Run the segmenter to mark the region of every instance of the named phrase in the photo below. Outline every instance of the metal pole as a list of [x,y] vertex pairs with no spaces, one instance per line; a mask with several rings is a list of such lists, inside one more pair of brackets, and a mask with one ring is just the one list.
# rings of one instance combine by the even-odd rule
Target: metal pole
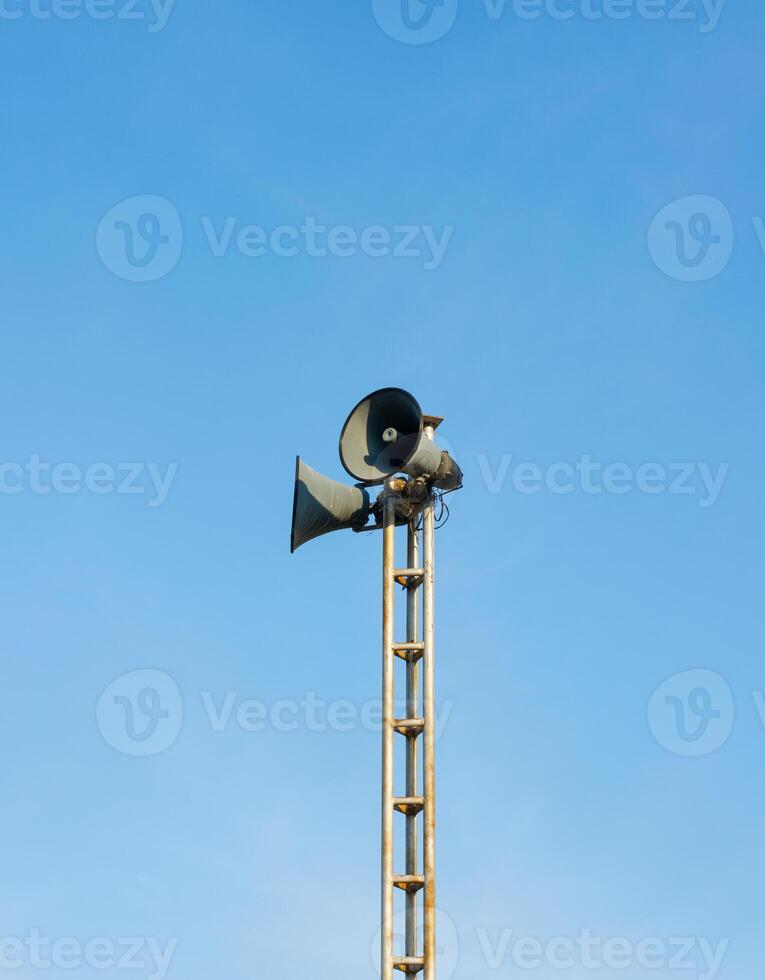
[[[418,957],[418,896],[413,891],[406,894],[406,957]],[[406,816],[406,875],[418,875],[418,820],[416,812]],[[411,719],[418,717],[419,699],[419,666],[415,657],[408,660],[406,669],[407,699],[406,718]],[[406,796],[418,797],[418,739],[406,738]],[[415,643],[418,639],[418,620],[419,590],[410,585],[407,591],[406,608],[406,640]],[[419,533],[416,529],[416,523],[409,523],[407,538],[407,567],[413,569],[418,567],[419,555]]]
[[423,509],[423,620],[422,629],[424,646],[423,661],[423,699],[424,721],[423,758],[424,778],[424,879],[424,980],[436,980],[436,921],[435,838],[435,690],[434,657],[434,502],[432,491]]
[[392,980],[393,970],[393,878],[394,782],[393,773],[394,755],[394,585],[395,515],[392,482],[387,480],[384,489],[383,518],[383,613],[382,617],[383,679],[382,809],[382,887],[381,980]]

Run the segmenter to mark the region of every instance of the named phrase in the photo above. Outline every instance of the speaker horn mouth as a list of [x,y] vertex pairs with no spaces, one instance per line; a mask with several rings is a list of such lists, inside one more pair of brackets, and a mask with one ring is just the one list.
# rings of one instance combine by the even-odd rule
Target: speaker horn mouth
[[298,496],[301,460],[298,454],[295,461],[295,471],[293,497],[290,542],[290,552],[294,553],[299,544],[296,544],[296,521],[298,502]]
[[423,415],[418,402],[409,392],[397,387],[387,387],[376,390],[359,401],[346,418],[339,439],[340,460],[347,473],[365,485],[381,484],[387,478],[403,470],[416,453],[423,438]]

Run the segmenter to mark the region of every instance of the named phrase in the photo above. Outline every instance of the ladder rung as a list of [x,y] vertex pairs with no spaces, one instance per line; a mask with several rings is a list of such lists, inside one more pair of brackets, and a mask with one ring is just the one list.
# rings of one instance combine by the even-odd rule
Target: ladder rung
[[420,568],[405,568],[401,569],[394,569],[394,579],[400,585],[409,588],[417,588],[422,582],[424,575],[424,569]]
[[418,737],[424,730],[424,718],[413,718],[411,719],[396,719],[394,722],[394,730],[399,733],[407,737]]
[[412,642],[394,643],[393,650],[394,654],[404,660],[409,661],[417,661],[422,658],[424,650],[424,643],[420,641],[418,642]]
[[408,816],[414,816],[418,814],[423,810],[425,803],[424,797],[395,797],[393,803],[393,805],[396,810]]
[[424,958],[418,957],[395,957],[393,960],[393,968],[405,973],[414,975],[424,969]]
[[424,876],[420,875],[395,875],[393,878],[393,885],[398,888],[410,894],[416,893],[424,887]]

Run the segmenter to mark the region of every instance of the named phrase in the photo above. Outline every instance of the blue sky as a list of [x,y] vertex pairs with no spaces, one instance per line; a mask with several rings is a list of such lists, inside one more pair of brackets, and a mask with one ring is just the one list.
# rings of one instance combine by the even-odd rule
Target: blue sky
[[[336,438],[347,412],[368,390],[400,384],[445,421],[441,433],[466,472],[438,548],[439,836],[442,978],[593,976],[581,948],[588,934],[600,942],[600,976],[755,980],[761,976],[765,711],[761,629],[763,284],[763,9],[753,0],[722,4],[568,0],[542,4],[379,0],[330,4],[182,0],[172,5],[5,0],[1,12],[2,356],[0,360],[3,657],[2,968],[24,980],[61,972],[142,978],[370,977],[378,919],[379,735],[367,716],[379,694],[379,537],[335,533],[288,554],[294,456],[341,480]],[[157,737],[129,737],[129,712],[138,729],[156,710]]]

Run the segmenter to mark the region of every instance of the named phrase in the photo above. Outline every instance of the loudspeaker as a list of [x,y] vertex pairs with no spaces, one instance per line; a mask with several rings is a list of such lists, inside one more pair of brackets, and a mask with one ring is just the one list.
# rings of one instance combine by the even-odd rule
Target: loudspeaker
[[370,512],[370,497],[363,488],[346,486],[320,474],[302,461],[298,455],[296,459],[295,486],[294,491],[291,536],[291,552],[308,541],[332,531],[349,528],[361,529],[366,523]]
[[341,432],[339,449],[341,462],[348,473],[360,482],[368,485],[382,483],[388,477],[402,471],[412,477],[435,475],[442,461],[442,452],[424,432],[423,414],[417,401],[411,394],[400,388],[384,388],[370,394],[360,401],[348,416]]

